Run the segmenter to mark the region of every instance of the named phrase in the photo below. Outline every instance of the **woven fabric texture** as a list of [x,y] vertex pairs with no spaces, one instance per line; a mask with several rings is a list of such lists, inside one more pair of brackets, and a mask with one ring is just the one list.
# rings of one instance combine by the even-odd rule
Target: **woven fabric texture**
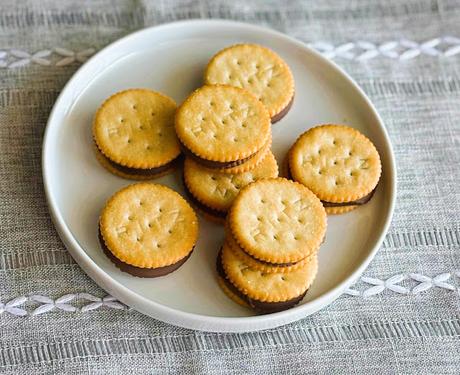
[[[32,1],[2,0],[0,7],[0,373],[38,374],[43,373],[208,373],[212,374],[241,373],[363,373],[458,373],[460,366],[460,188],[460,2],[456,0],[320,1],[174,0],[170,1],[116,0],[59,1],[55,0]],[[158,322],[116,302],[87,277],[64,248],[50,220],[43,189],[40,164],[42,139],[48,115],[59,91],[86,58],[109,43],[133,31],[151,25],[191,18],[219,18],[239,20],[271,27],[304,41],[336,61],[363,87],[383,117],[394,147],[398,171],[398,192],[397,205],[390,231],[379,252],[362,279],[329,307],[296,323],[268,331],[243,334],[218,334],[190,331]]]

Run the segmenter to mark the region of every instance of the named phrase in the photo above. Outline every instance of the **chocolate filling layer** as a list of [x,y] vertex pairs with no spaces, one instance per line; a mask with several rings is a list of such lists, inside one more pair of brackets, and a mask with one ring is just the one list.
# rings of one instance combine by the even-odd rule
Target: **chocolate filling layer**
[[265,146],[262,146],[262,148],[245,158],[237,160],[224,162],[211,160],[203,159],[196,155],[191,151],[181,142],[179,142],[183,153],[188,157],[196,161],[196,162],[209,168],[220,169],[232,168],[247,162],[247,161],[255,156],[261,151],[262,151]]
[[167,266],[154,268],[143,268],[130,265],[116,258],[108,248],[105,243],[99,229],[99,233],[98,235],[101,246],[104,252],[107,256],[120,270],[128,273],[134,276],[146,278],[152,278],[164,276],[176,270],[185,263],[192,253],[193,249],[189,254],[175,263]]
[[278,114],[274,115],[271,119],[271,123],[273,124],[281,120],[289,111],[293,104],[294,98],[294,94],[290,101]]
[[290,168],[289,159],[289,155],[290,154],[286,155],[287,161],[286,160],[287,169],[286,174],[287,172],[287,177],[289,180],[293,180],[292,174]]
[[[256,258],[249,254],[245,252],[246,255],[250,256],[250,257],[258,262],[262,263],[269,266],[278,267],[287,267],[295,265],[298,262],[282,263],[272,263]],[[242,251],[244,251],[243,249]]]
[[[283,263],[271,263],[254,257],[250,254],[240,247],[239,247],[244,253],[245,254],[253,259],[258,262],[269,266],[278,267],[287,267],[292,266],[298,263],[303,261],[305,258],[297,262]],[[325,241],[325,237],[324,237],[320,245],[322,245]],[[235,239],[231,239],[236,242]]]
[[113,161],[107,157],[101,152],[99,148],[98,149],[100,155],[113,167],[123,173],[134,175],[150,176],[161,173],[179,164],[183,158],[183,155],[180,155],[174,159],[167,163],[161,166],[152,168],[133,168],[121,165]]
[[[233,237],[232,240],[239,248],[245,254],[254,260],[258,262],[269,266],[278,267],[287,267],[295,265],[298,262],[280,263],[273,263],[256,258],[250,254],[248,253],[236,243],[236,241]],[[302,261],[303,259],[299,261]]]
[[240,165],[244,163],[256,155],[258,151],[248,157],[241,159],[233,161],[225,162],[213,161],[202,158],[196,155],[183,144],[180,141],[181,148],[184,154],[192,159],[198,163],[205,166],[209,168],[221,169],[230,168]]
[[216,264],[217,273],[224,281],[229,290],[250,305],[254,309],[259,312],[264,313],[272,313],[281,311],[286,310],[293,307],[297,304],[303,299],[305,295],[308,290],[299,296],[292,299],[286,301],[276,302],[265,302],[252,299],[238,290],[228,279],[225,273],[224,269],[222,265],[221,256],[222,250],[220,250],[217,257]]
[[346,206],[363,205],[370,201],[375,192],[376,188],[374,188],[369,194],[361,198],[354,201],[337,203],[329,202],[321,200],[322,204],[323,202],[324,207],[342,207]]
[[[322,203],[324,207],[342,207],[358,205],[363,205],[369,202],[375,193],[376,187],[375,187],[369,194],[361,198],[354,201],[337,203],[321,200]],[[289,160],[287,163],[287,178],[293,180],[289,164]]]
[[185,183],[184,178],[183,179],[183,183],[185,191],[187,197],[192,203],[194,205],[207,214],[220,218],[225,219],[227,213],[222,211],[211,208],[202,203],[196,198],[193,195],[190,191]]

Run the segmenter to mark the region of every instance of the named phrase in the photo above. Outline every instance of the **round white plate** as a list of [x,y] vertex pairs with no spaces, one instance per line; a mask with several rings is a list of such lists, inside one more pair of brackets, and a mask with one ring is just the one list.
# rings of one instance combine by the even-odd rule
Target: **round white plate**
[[[42,163],[45,189],[51,214],[62,241],[85,272],[103,288],[124,303],[147,315],[172,324],[199,330],[227,332],[251,331],[275,327],[300,319],[326,306],[341,294],[364,270],[379,248],[390,222],[394,206],[396,186],[394,159],[387,133],[375,109],[357,85],[338,67],[301,43],[280,33],[251,25],[226,21],[197,20],[168,24],[139,31],[108,46],[82,66],[62,91],[51,113],[44,138]],[[101,251],[97,238],[98,216],[107,198],[122,187],[134,182],[110,175],[98,163],[92,151],[91,123],[96,110],[103,100],[115,92],[126,88],[145,87],[165,93],[181,103],[190,92],[201,85],[204,67],[211,56],[223,47],[240,42],[258,43],[273,49],[287,61],[295,76],[296,92],[294,104],[287,116],[273,126],[273,150],[280,165],[289,147],[300,133],[316,124],[325,123],[349,124],[366,134],[377,146],[383,162],[383,175],[375,195],[370,203],[348,214],[329,217],[326,239],[320,250],[318,277],[299,306],[283,312],[258,316],[234,303],[223,294],[215,279],[215,256],[224,239],[222,227],[200,218],[200,238],[191,258],[176,272],[158,279],[144,279],[133,277],[118,270]],[[179,173],[155,180],[183,193]]]

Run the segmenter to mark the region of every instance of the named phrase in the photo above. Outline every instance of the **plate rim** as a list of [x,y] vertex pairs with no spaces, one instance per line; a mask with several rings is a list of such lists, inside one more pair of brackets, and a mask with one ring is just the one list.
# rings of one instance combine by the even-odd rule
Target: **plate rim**
[[[109,44],[99,51],[78,68],[64,86],[56,100],[48,118],[43,138],[41,163],[43,183],[49,212],[55,227],[66,248],[86,274],[105,290],[125,304],[144,314],[167,323],[186,328],[211,332],[248,332],[277,327],[303,318],[327,306],[342,294],[364,271],[375,256],[381,245],[388,231],[393,216],[396,198],[397,184],[396,166],[393,148],[386,128],[382,119],[373,104],[361,88],[343,69],[302,42],[290,36],[272,29],[249,23],[218,19],[193,19],[160,24],[135,31]],[[356,267],[352,273],[341,282],[325,293],[313,300],[289,310],[270,314],[245,317],[223,317],[211,316],[188,312],[167,306],[138,294],[113,278],[94,262],[73,236],[60,212],[48,178],[49,172],[48,162],[50,143],[50,129],[58,107],[62,105],[64,94],[69,87],[82,76],[88,66],[112,49],[135,38],[144,33],[161,32],[169,29],[200,26],[204,25],[217,26],[228,26],[253,30],[266,35],[280,38],[309,52],[330,68],[334,70],[354,88],[378,122],[382,131],[384,144],[389,153],[386,173],[390,179],[389,199],[389,210],[380,234],[373,247],[360,265]]]

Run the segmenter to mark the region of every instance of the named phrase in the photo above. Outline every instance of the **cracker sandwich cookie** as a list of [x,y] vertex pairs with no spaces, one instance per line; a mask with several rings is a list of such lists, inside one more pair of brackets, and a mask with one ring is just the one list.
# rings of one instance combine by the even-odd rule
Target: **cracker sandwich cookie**
[[241,189],[245,186],[262,178],[278,177],[278,168],[277,163],[273,155],[270,150],[259,165],[247,172],[235,174],[228,174],[213,170],[202,166],[191,159],[187,158],[184,164],[184,180],[185,186],[193,202],[200,210],[212,216],[216,216],[220,218],[225,218],[228,210]]
[[258,260],[247,254],[238,244],[231,233],[226,222],[225,231],[225,242],[228,247],[232,250],[234,254],[251,267],[262,272],[267,273],[285,273],[290,272],[305,265],[309,261],[312,256],[316,256],[316,252],[300,261],[295,263],[282,264],[270,263]]
[[247,161],[241,164],[237,165],[233,167],[221,168],[220,169],[212,168],[213,170],[217,170],[220,172],[230,174],[237,174],[249,171],[257,167],[261,162],[271,152],[272,138],[271,133],[269,139],[260,151],[257,152],[254,157],[252,157]]
[[293,179],[306,186],[320,198],[328,213],[337,214],[347,212],[368,202],[372,197],[381,176],[381,161],[377,150],[371,141],[356,129],[341,125],[321,125],[308,130],[300,136],[291,148],[289,155],[289,170]]
[[160,93],[145,89],[129,89],[115,94],[108,98],[101,106],[96,113],[93,124],[93,135],[96,147],[96,156],[100,163],[113,174],[126,178],[142,180],[154,178],[164,174],[169,171],[177,164],[180,153],[180,146],[174,130],[174,117],[176,105],[172,99]]
[[259,152],[264,151],[264,146],[271,141],[271,133],[270,118],[266,109],[252,94],[240,88],[223,85],[208,85],[198,89],[189,96],[176,112],[175,123],[176,132],[186,156],[209,168],[231,168],[247,162]]
[[[225,277],[226,276],[220,276],[220,274],[217,275],[217,280],[218,284],[222,290],[227,296],[229,298],[235,302],[236,303],[244,307],[249,308],[251,307],[244,299],[239,297],[237,291],[233,292],[232,290],[232,286]],[[218,263],[216,263],[218,270],[219,272],[219,267]],[[217,262],[220,262],[220,258],[218,258]],[[224,274],[223,270],[221,273]],[[220,267],[221,271],[222,267]]]
[[312,257],[300,267],[288,272],[279,273],[275,272],[268,273],[254,268],[248,263],[234,253],[227,243],[224,244],[218,255],[216,263],[219,283],[226,294],[234,301],[244,306],[249,306],[259,312],[264,313],[269,313],[276,312],[288,309],[299,303],[303,298],[313,282],[317,274],[318,264],[316,255]]
[[298,183],[282,178],[272,178],[259,180],[243,188],[234,201],[228,216],[230,231],[235,240],[244,252],[255,259],[266,263],[289,266],[301,261],[316,253],[324,239],[327,223],[325,210],[319,199],[306,187]]
[[210,60],[205,71],[204,79],[206,84],[227,84],[238,87],[241,87],[253,93],[267,108],[273,124],[286,115],[292,105],[295,91],[293,75],[288,65],[273,51],[265,47],[254,44],[239,44],[226,48],[219,52]]
[[185,200],[178,193],[163,185],[148,183],[137,183],[124,188],[113,195],[107,202],[102,211],[99,222],[99,237],[102,248],[106,254],[118,268],[135,276],[142,277],[156,277],[163,276],[179,268],[190,256],[198,237],[198,222],[195,212]]

